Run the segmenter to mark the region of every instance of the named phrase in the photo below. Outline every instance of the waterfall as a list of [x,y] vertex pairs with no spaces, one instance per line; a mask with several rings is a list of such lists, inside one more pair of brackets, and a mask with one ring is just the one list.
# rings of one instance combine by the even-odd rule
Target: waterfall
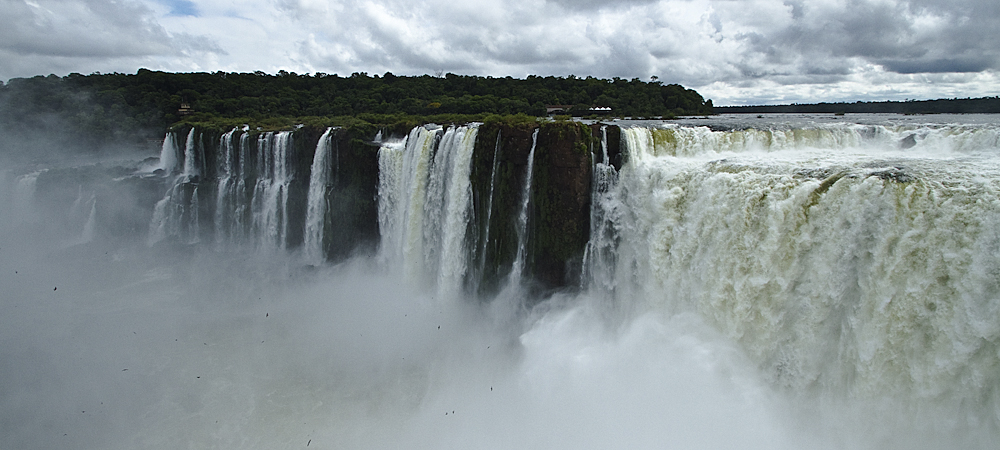
[[258,160],[257,166],[258,176],[251,204],[251,214],[259,243],[264,250],[284,250],[288,243],[288,188],[293,176],[289,162],[292,141],[290,131],[277,132],[279,133],[268,132],[260,135],[257,142]]
[[326,197],[328,184],[331,178],[332,128],[327,128],[319,140],[317,144],[312,164],[309,184],[307,213],[305,223],[304,248],[307,261],[316,264],[322,263],[325,259],[324,235],[327,231],[325,227],[327,201]]
[[466,246],[466,234],[471,207],[471,162],[478,124],[444,129],[436,127],[416,127],[402,143],[384,142],[379,151],[379,216],[379,224],[383,236],[382,259],[401,269],[408,279],[423,285],[435,285],[442,297],[455,296],[468,269],[468,254]]
[[607,138],[607,126],[601,126],[601,158],[594,158],[591,191],[590,238],[585,251],[581,286],[609,293],[614,289],[613,275],[616,267],[615,252],[619,238],[619,232],[615,227],[621,224],[621,215],[624,214],[622,202],[617,196],[618,172],[610,162]]
[[[201,238],[198,187],[203,171],[202,165],[204,160],[203,150],[198,142],[196,129],[192,127],[187,135],[184,153],[183,171],[175,176],[172,171],[165,170],[164,176],[169,180],[167,189],[162,199],[157,202],[154,208],[147,236],[147,244],[151,246],[167,238],[173,237],[189,243],[199,242]],[[166,137],[164,147],[174,139]],[[168,132],[168,136],[172,136],[173,132]]]
[[492,218],[496,181],[496,176],[499,166],[499,153],[502,141],[501,136],[502,132],[498,131],[496,143],[495,142],[489,185],[489,195],[487,200],[485,220],[483,225],[484,229],[479,252],[480,258],[478,264],[478,272],[481,276],[485,271],[487,252],[490,236],[490,225]]
[[18,177],[15,185],[13,205],[19,222],[24,223],[29,223],[34,222],[35,218],[34,207],[34,202],[37,180],[43,171],[36,171],[31,173]]
[[[167,238],[176,238],[188,243],[200,242],[202,238],[202,222],[212,227],[205,229],[214,233],[215,248],[220,250],[231,244],[250,242],[267,251],[286,250],[289,239],[289,188],[294,179],[292,164],[292,131],[260,133],[253,141],[245,131],[235,144],[236,128],[220,135],[215,171],[217,177],[212,186],[213,191],[202,199],[203,185],[214,182],[204,178],[204,151],[196,138],[197,132],[193,129],[188,132],[183,172],[167,180],[167,189],[163,197],[154,207],[147,240],[150,245]],[[204,209],[213,213],[203,217],[203,200],[212,201]]]
[[387,143],[380,148],[379,195],[380,199],[379,214],[380,229],[383,237],[381,247],[384,260],[391,266],[401,268],[408,279],[417,281],[423,278],[424,235],[423,230],[424,208],[427,192],[427,187],[433,153],[439,128],[416,127],[412,130],[404,141],[398,145]]
[[532,136],[532,144],[528,155],[524,178],[524,183],[521,192],[521,202],[516,225],[516,230],[518,241],[517,253],[511,271],[510,280],[510,284],[515,287],[520,285],[524,272],[526,261],[528,234],[528,217],[530,201],[534,162],[534,157],[538,134],[538,129],[535,129]]
[[79,226],[80,232],[75,238],[70,240],[70,245],[76,245],[93,241],[97,217],[96,196],[92,193],[85,193],[82,185],[79,185],[77,195],[69,210],[69,219],[74,226]]
[[187,215],[187,221],[184,234],[187,236],[187,243],[193,244],[200,242],[201,238],[200,225],[200,204],[198,192],[199,188],[196,184],[191,193]]
[[173,133],[166,133],[161,149],[158,168],[164,170],[168,174],[172,174],[178,170],[178,164],[180,159],[178,153],[178,149],[175,137]]
[[237,130],[235,128],[221,135],[219,142],[219,153],[218,164],[216,173],[218,177],[214,221],[215,240],[217,249],[222,249],[224,245],[232,239],[233,228],[230,224],[235,221],[234,206],[236,199],[236,188],[238,173],[234,179],[234,168],[237,162],[237,156],[233,141],[234,134]]
[[[171,184],[165,195],[154,206],[153,212],[147,236],[147,244],[151,246],[171,236],[179,236],[182,231],[180,225],[185,208],[182,202],[182,192],[183,184],[176,182]],[[182,178],[178,176],[178,180]]]
[[[762,145],[760,140],[734,139],[757,134],[749,130],[737,132],[638,127],[622,129],[622,146],[628,157],[616,184],[602,180],[612,172],[595,171],[595,188],[607,190],[594,196],[595,209],[605,216],[597,222],[589,251],[590,277],[618,293],[619,301],[639,295],[654,298],[657,305],[671,311],[697,311],[739,343],[776,384],[799,389],[833,389],[861,397],[894,393],[929,400],[947,393],[1000,408],[993,394],[1000,337],[1000,300],[997,289],[1000,205],[1000,165],[995,161],[996,142],[973,151],[964,144],[975,131],[929,129],[908,149],[894,144],[906,130],[870,134],[856,141],[835,138],[838,130],[790,130],[780,134],[801,136],[795,145]],[[950,144],[926,142],[951,133]],[[854,127],[844,127],[838,136],[855,136]],[[699,133],[698,142],[674,137]],[[616,256],[602,263],[601,252]],[[728,143],[721,153],[719,142]]]
[[694,127],[671,124],[637,130],[630,136],[621,138],[641,147],[643,155],[687,157],[731,153],[766,153],[813,149],[825,149],[830,150],[866,148],[888,151],[905,150],[912,154],[927,151],[931,154],[972,152],[987,148],[995,148],[998,144],[998,133],[996,129],[974,125],[879,125],[844,123],[821,123],[806,127],[793,127],[774,125],[761,128],[749,128],[727,131],[714,131],[707,127]]
[[88,243],[94,240],[97,217],[96,197],[90,201],[91,206],[90,211],[84,224],[80,236],[80,243]]
[[245,131],[240,137],[237,160],[237,173],[232,197],[233,201],[231,223],[229,230],[230,240],[235,240],[239,243],[245,240],[251,221],[249,217],[251,206],[247,190],[248,182],[253,174],[252,160],[250,155],[252,142],[249,133]]
[[379,259],[384,266],[398,266],[402,260],[403,226],[405,204],[403,195],[407,192],[402,191],[405,178],[403,172],[404,156],[417,127],[407,137],[400,140],[386,139],[381,142],[378,157],[379,164],[378,199],[378,223],[381,236],[379,251]]
[[199,158],[199,146],[196,140],[196,130],[193,126],[188,134],[186,141],[184,154],[183,169],[182,175],[189,179],[200,176],[202,174],[201,165],[201,158]]
[[[445,296],[454,296],[459,288],[468,268],[468,254],[466,246],[466,235],[472,208],[472,198],[470,178],[472,155],[478,128],[474,126],[449,129],[442,141],[442,151],[437,154],[447,158],[436,159],[435,163],[448,164],[448,177],[445,190],[444,219],[443,228],[440,233],[441,237],[441,258],[438,287]],[[433,215],[434,219],[442,216]]]

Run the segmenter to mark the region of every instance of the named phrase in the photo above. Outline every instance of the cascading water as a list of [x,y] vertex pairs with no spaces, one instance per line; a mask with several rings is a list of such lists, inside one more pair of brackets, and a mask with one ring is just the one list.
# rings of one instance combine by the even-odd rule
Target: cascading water
[[96,198],[94,194],[89,192],[84,193],[83,185],[79,186],[77,195],[69,209],[68,220],[73,223],[79,225],[79,234],[68,241],[68,245],[76,245],[93,241],[96,224]]
[[498,132],[493,155],[490,176],[489,189],[489,194],[487,202],[485,219],[483,222],[483,234],[479,250],[480,258],[478,262],[478,273],[480,278],[485,271],[487,248],[490,241],[490,226],[492,218],[496,183],[496,176],[500,163],[499,157],[500,153],[502,132]]
[[528,155],[524,178],[524,183],[521,192],[521,203],[517,220],[516,229],[518,242],[517,251],[511,270],[509,283],[513,286],[519,286],[524,276],[524,272],[527,254],[528,228],[528,216],[531,194],[535,150],[537,145],[538,129],[533,132],[531,148]]
[[379,155],[380,178],[379,183],[379,223],[383,238],[382,247],[383,258],[396,267],[401,267],[408,279],[421,284],[435,284],[440,294],[447,298],[456,295],[469,265],[465,239],[471,204],[470,174],[472,153],[478,129],[477,124],[446,129],[418,127],[411,132],[403,143],[383,143]]
[[196,139],[197,135],[196,130],[193,126],[189,132],[186,140],[183,164],[182,176],[188,179],[194,178],[199,176],[203,173],[201,149]]
[[258,178],[252,201],[252,216],[262,248],[269,250],[284,250],[288,242],[288,188],[292,178],[289,161],[291,142],[291,132],[285,131],[276,133],[265,133],[258,137]]
[[419,134],[422,127],[412,129],[407,137],[399,140],[383,139],[379,151],[378,220],[381,237],[379,252],[379,259],[385,267],[402,263],[406,213],[407,203],[404,195],[418,187],[409,182],[414,178],[404,176],[403,167],[406,160],[405,155],[412,155],[412,151],[407,153],[407,148],[412,145],[417,149],[415,141],[418,135],[427,140],[428,133]]
[[83,226],[80,236],[79,243],[88,243],[93,241],[95,236],[97,215],[97,203],[95,198],[90,203],[91,207]]
[[19,176],[14,187],[12,207],[19,213],[8,216],[13,222],[30,223],[35,220],[34,197],[38,178],[44,171],[40,170]]
[[175,223],[170,220],[172,209],[170,203],[174,189],[172,188],[165,196],[154,205],[154,209],[147,236],[147,244],[151,246],[161,241],[171,234],[176,234],[176,227],[171,226]]
[[320,138],[317,144],[310,172],[307,213],[305,223],[304,247],[306,259],[315,264],[319,264],[325,260],[325,253],[323,243],[323,237],[325,232],[326,200],[327,187],[331,180],[332,169],[331,164],[333,148],[331,136],[332,128],[327,128]]
[[582,287],[609,294],[613,291],[615,284],[611,276],[615,271],[616,260],[615,256],[619,238],[618,226],[622,225],[623,205],[618,196],[618,172],[610,161],[607,138],[607,127],[602,125],[600,146],[601,154],[599,158],[595,158],[591,191],[590,238],[584,255],[582,279]]
[[235,201],[238,174],[234,174],[234,170],[237,166],[237,150],[234,146],[233,137],[237,130],[235,128],[220,136],[218,166],[216,172],[219,178],[217,188],[216,202],[214,219],[215,229],[215,240],[217,249],[221,249],[232,237],[233,208]]
[[[437,281],[439,290],[447,296],[456,296],[469,265],[466,244],[466,234],[471,213],[471,190],[470,179],[472,155],[478,128],[474,126],[449,129],[442,140],[441,151],[437,154],[444,157],[435,159],[435,165],[446,165],[448,177],[443,184],[444,216],[439,216],[430,211],[428,218],[432,222],[440,217],[444,218],[439,234],[441,238],[440,268]],[[436,170],[432,177],[431,186],[435,187],[440,171]]]
[[[146,243],[151,246],[167,238],[177,238],[189,243],[200,242],[200,221],[198,194],[198,184],[204,171],[201,166],[204,159],[203,150],[198,142],[198,136],[195,128],[191,128],[187,135],[181,173],[175,175],[173,170],[164,170],[164,176],[171,180],[164,196],[154,207]],[[165,138],[164,148],[173,139]],[[166,163],[171,163],[168,150]]]
[[[773,382],[803,392],[844,393],[854,399],[901,397],[945,408],[945,414],[966,425],[1000,419],[1000,398],[995,396],[1000,364],[1000,236],[995,225],[1000,217],[1000,168],[995,128],[937,127],[892,129],[851,125],[795,130],[747,130],[723,132],[684,127],[623,128],[621,141],[628,158],[617,185],[602,180],[608,173],[595,170],[595,185],[608,190],[594,197],[598,220],[589,260],[591,279],[613,287],[617,301],[640,296],[670,311],[698,312],[741,345]],[[597,253],[603,248],[616,257],[611,268]]]
[[229,241],[235,244],[245,243],[251,221],[249,217],[251,206],[247,189],[248,183],[251,179],[252,174],[251,141],[250,136],[245,128],[240,136],[237,159],[237,173],[231,198],[232,202],[231,210],[234,211],[229,219]]
[[200,242],[201,240],[200,215],[200,204],[198,192],[199,188],[196,184],[192,190],[189,204],[190,204],[187,216],[186,233],[188,237],[187,243],[192,244]]
[[[205,223],[211,223],[217,250],[251,243],[267,250],[283,250],[287,247],[289,228],[289,187],[294,175],[290,164],[291,152],[291,132],[261,133],[254,141],[244,129],[236,143],[234,138],[239,130],[233,129],[220,136],[215,185],[214,203],[205,210],[213,213]],[[204,179],[204,152],[197,143],[193,129],[188,135],[183,172],[173,179],[164,198],[155,206],[148,241],[152,244],[173,236],[191,244],[201,239],[202,212],[200,187],[212,181]]]
[[178,149],[174,133],[167,133],[162,144],[161,151],[159,158],[159,164],[158,168],[161,169],[168,174],[172,174],[178,170],[178,163],[180,162],[180,158],[178,154],[179,149]]

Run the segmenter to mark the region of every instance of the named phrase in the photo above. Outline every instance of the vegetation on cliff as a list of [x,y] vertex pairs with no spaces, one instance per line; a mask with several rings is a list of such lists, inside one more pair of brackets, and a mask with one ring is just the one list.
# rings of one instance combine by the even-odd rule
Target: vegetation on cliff
[[346,77],[324,74],[266,73],[168,73],[141,69],[135,74],[71,74],[62,78],[54,75],[13,79],[0,86],[0,126],[7,135],[59,135],[57,145],[68,143],[93,147],[129,144],[157,138],[170,126],[182,121],[191,124],[245,124],[274,130],[312,121],[319,125],[341,125],[354,119],[379,124],[425,123],[459,115],[479,120],[488,115],[546,116],[546,105],[576,105],[570,111],[579,113],[591,107],[609,107],[615,116],[662,116],[711,113],[713,106],[696,92],[675,84],[619,79],[529,76],[525,79],[448,75],[442,77],[353,74]]
[[742,106],[715,107],[714,112],[720,114],[729,113],[887,113],[908,114],[971,113],[1000,113],[1000,97],[986,97],[980,98],[921,100],[866,102],[859,101],[852,103],[842,102],[836,103]]

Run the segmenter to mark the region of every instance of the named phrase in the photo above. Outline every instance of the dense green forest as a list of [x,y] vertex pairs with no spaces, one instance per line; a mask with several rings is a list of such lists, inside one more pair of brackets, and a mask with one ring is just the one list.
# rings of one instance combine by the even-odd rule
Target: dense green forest
[[471,121],[488,114],[546,116],[546,105],[573,105],[568,114],[587,115],[590,107],[610,107],[612,116],[660,116],[710,114],[713,106],[696,92],[675,84],[618,79],[530,76],[525,79],[448,75],[442,77],[353,74],[347,77],[318,73],[312,75],[283,72],[273,75],[262,73],[169,73],[141,69],[135,74],[100,74],[15,78],[0,86],[0,131],[9,136],[32,138],[44,133],[57,142],[96,147],[160,138],[167,127],[179,122],[249,123],[256,126],[279,127],[301,122],[337,124],[338,120],[362,120],[396,123],[460,115]]
[[986,97],[980,98],[922,100],[867,102],[801,104],[748,106],[715,107],[715,113],[723,114],[728,113],[890,113],[904,114],[979,113],[1000,113],[1000,97]]

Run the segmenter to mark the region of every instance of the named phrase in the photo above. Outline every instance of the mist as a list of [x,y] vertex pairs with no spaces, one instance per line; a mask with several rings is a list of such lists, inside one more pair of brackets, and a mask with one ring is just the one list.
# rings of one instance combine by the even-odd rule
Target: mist
[[334,267],[306,268],[291,257],[208,253],[195,248],[123,248],[103,241],[63,247],[28,241],[14,242],[6,232],[0,281],[5,288],[0,340],[2,347],[0,413],[5,448],[379,448],[527,448],[628,446],[733,447],[754,443],[772,448],[788,440],[772,397],[737,351],[692,315],[667,318],[652,312],[611,319],[595,297],[557,296],[534,310],[524,310],[519,292],[487,302],[465,298],[447,301],[413,290],[397,277],[381,272],[374,260],[363,256]]

